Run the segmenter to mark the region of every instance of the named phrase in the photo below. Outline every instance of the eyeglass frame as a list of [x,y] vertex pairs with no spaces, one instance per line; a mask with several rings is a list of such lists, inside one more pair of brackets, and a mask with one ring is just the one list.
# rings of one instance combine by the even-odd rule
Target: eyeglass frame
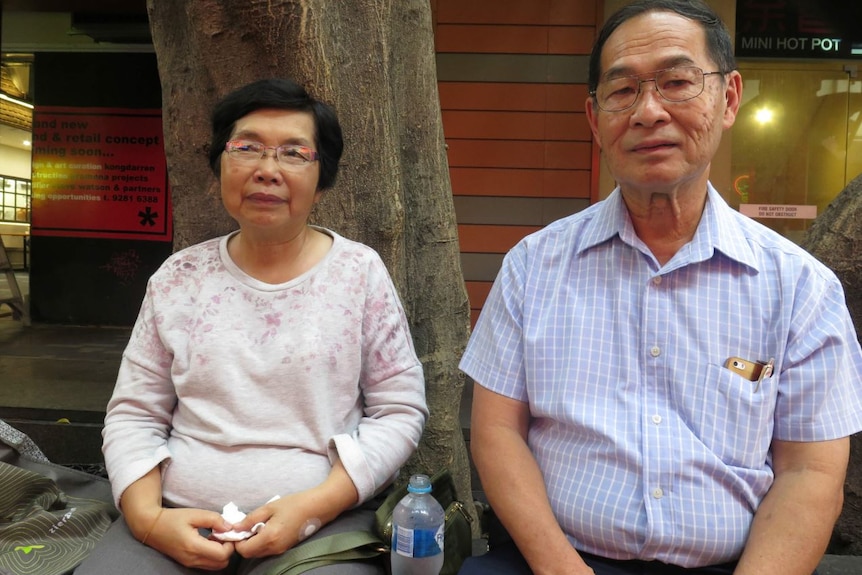
[[[673,103],[680,103],[688,101],[698,97],[703,93],[705,89],[706,77],[713,75],[726,75],[728,72],[720,70],[708,72],[697,66],[675,66],[641,74],[628,75],[612,78],[612,80],[627,79],[632,78],[637,81],[637,91],[631,104],[623,108],[610,110],[603,107],[600,103],[597,95],[598,89],[602,82],[600,81],[595,90],[591,90],[589,94],[594,100],[599,109],[606,112],[611,113],[623,112],[630,109],[636,105],[640,96],[643,91],[640,86],[644,83],[653,82],[657,93],[663,100]],[[672,100],[666,97],[657,83],[658,76],[663,73],[682,68],[697,69],[701,74],[701,88],[696,94],[681,100]],[[652,74],[651,78],[641,79],[641,76]]]
[[[307,146],[299,144],[284,144],[277,146],[267,146],[254,140],[236,139],[234,140],[228,140],[225,144],[225,151],[229,157],[236,161],[243,161],[243,158],[238,158],[230,153],[240,150],[231,149],[232,145],[236,145],[240,143],[258,145],[262,148],[260,156],[254,160],[249,157],[248,161],[259,161],[269,156],[266,152],[270,149],[274,151],[274,157],[278,166],[305,167],[321,159],[320,153]],[[301,155],[303,163],[296,163],[284,162],[279,157],[279,150],[287,148],[299,148],[306,151],[311,158],[307,159]]]

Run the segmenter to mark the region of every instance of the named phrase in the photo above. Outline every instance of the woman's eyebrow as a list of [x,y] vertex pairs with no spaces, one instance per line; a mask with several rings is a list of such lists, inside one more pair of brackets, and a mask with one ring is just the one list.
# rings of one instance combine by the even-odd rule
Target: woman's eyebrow
[[[253,130],[240,130],[233,135],[230,139],[247,139],[256,141],[260,141],[262,139],[260,134]],[[291,137],[281,141],[279,145],[298,145],[307,147],[311,147],[311,142],[303,137]]]

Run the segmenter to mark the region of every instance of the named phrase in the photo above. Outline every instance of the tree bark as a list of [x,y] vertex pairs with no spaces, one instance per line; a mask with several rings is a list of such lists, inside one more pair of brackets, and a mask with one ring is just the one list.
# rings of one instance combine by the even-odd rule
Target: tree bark
[[425,368],[427,397],[431,414],[417,454],[407,464],[402,480],[414,472],[432,473],[443,465],[452,468],[462,501],[471,502],[470,469],[459,420],[460,399],[465,379],[456,367],[469,333],[469,306],[460,266],[460,255],[437,90],[431,12],[428,0],[352,0],[346,3],[323,0],[148,0],[148,10],[163,92],[164,136],[174,204],[176,250],[236,228],[221,206],[215,181],[206,162],[210,110],[219,97],[244,84],[265,77],[291,77],[337,110],[344,131],[345,149],[337,186],[325,192],[313,215],[314,222],[375,248],[386,263],[404,303],[419,357]]
[[[850,182],[824,212],[817,217],[806,235],[803,247],[833,270],[842,282],[847,303],[857,334],[862,333],[862,265],[862,227],[859,223],[862,219],[862,174]],[[834,532],[830,552],[841,554],[862,555],[862,433],[851,436],[851,456],[845,487],[845,505]]]

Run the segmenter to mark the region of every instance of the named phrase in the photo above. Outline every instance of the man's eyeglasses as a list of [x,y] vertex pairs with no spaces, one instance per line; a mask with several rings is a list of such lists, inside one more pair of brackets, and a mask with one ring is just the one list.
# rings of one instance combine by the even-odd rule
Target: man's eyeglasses
[[266,146],[258,142],[242,140],[231,140],[226,143],[225,150],[231,159],[244,163],[251,163],[259,161],[266,156],[267,150],[274,150],[277,161],[284,166],[294,166],[298,167],[305,166],[319,159],[319,153],[306,146],[289,144],[278,146]]
[[667,101],[674,102],[682,102],[695,98],[703,92],[705,83],[705,76],[725,73],[721,71],[705,72],[700,68],[692,66],[679,66],[655,72],[652,78],[641,79],[640,75],[617,77],[610,78],[600,82],[596,90],[589,94],[595,98],[599,108],[607,112],[621,112],[635,105],[641,91],[641,85],[646,82],[654,82],[658,94]]

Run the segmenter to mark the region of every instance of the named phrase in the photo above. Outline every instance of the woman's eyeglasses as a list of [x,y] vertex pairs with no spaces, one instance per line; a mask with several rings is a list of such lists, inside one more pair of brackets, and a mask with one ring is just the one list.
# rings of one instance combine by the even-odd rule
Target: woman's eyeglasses
[[231,159],[244,163],[256,162],[267,156],[267,150],[274,150],[275,156],[279,164],[286,166],[292,166],[299,167],[308,165],[313,162],[319,160],[319,153],[306,146],[290,144],[278,146],[266,146],[258,142],[243,140],[231,140],[226,143],[225,150]]

